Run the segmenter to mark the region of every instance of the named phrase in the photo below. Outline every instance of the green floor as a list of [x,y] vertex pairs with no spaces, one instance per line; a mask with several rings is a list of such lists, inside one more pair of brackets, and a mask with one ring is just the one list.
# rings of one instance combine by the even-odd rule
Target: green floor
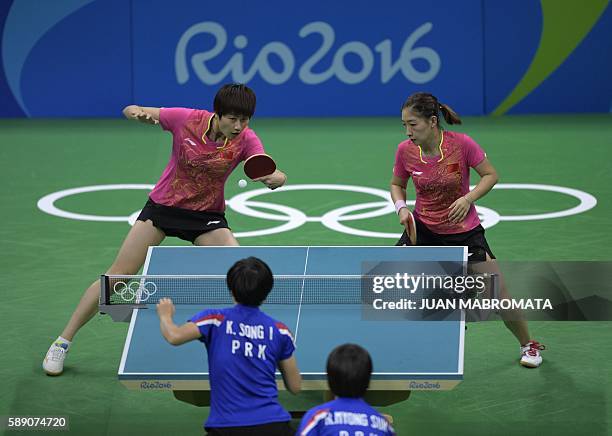
[[[116,184],[154,184],[170,156],[170,135],[157,128],[119,120],[1,120],[0,125],[0,160],[2,164],[2,225],[0,229],[0,283],[2,340],[0,416],[31,415],[68,415],[73,434],[198,434],[208,411],[175,401],[171,393],[128,391],[115,378],[127,326],[99,315],[79,333],[69,357],[65,374],[58,378],[46,377],[39,366],[50,341],[58,335],[85,288],[110,264],[129,227],[127,222],[78,221],[44,214],[37,207],[37,200],[53,192],[82,186]],[[548,346],[543,367],[530,371],[517,365],[518,348],[501,322],[471,324],[466,334],[465,379],[453,392],[414,392],[409,400],[383,409],[394,416],[398,434],[473,435],[507,434],[612,435],[611,322],[533,322],[530,326],[533,336]],[[500,183],[524,183],[562,186],[590,193],[599,201],[596,207],[583,213],[555,219],[500,222],[486,232],[496,256],[504,260],[612,260],[612,170],[612,117],[605,115],[467,118],[461,127],[482,145],[500,175]],[[382,118],[340,119],[255,119],[252,125],[292,184],[342,184],[387,190],[397,143],[404,138],[399,119]],[[572,208],[579,203],[575,198],[554,192],[499,189],[478,202],[503,216],[539,214]],[[330,230],[318,222],[308,222],[292,231],[241,239],[241,245],[391,245],[392,239],[357,236]],[[299,209],[313,218],[344,206],[381,201],[378,197],[356,192],[303,190],[253,198]],[[129,216],[144,205],[146,190],[85,193],[58,200],[56,206],[71,212],[95,215]],[[342,223],[360,230],[389,233],[400,232],[394,214]],[[236,233],[269,228],[285,222],[244,216],[230,210],[226,215]],[[227,183],[226,198],[243,192],[235,182],[244,176],[238,170]],[[169,239],[164,244],[179,245],[181,241]]]

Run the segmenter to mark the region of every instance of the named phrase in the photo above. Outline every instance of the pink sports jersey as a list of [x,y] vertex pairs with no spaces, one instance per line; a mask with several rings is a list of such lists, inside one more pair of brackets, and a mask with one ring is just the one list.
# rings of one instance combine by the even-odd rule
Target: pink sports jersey
[[455,224],[448,221],[449,207],[455,200],[469,193],[469,183],[470,167],[475,167],[482,162],[486,155],[478,144],[471,138],[465,134],[448,131],[443,131],[442,156],[421,156],[419,147],[410,140],[403,141],[398,146],[395,160],[394,175],[403,179],[412,178],[416,192],[416,203],[413,215],[435,233],[442,234],[450,234],[466,232],[478,226],[480,222],[474,204],[471,205],[468,213],[463,221]]
[[174,137],[171,157],[164,171],[150,195],[151,200],[159,204],[193,210],[221,212],[225,210],[224,188],[225,182],[235,167],[242,161],[255,154],[264,153],[263,145],[254,132],[249,128],[244,129],[240,134],[225,145],[211,141],[206,135],[211,125],[213,113],[203,110],[180,108],[160,108],[160,124],[164,130],[170,131]]

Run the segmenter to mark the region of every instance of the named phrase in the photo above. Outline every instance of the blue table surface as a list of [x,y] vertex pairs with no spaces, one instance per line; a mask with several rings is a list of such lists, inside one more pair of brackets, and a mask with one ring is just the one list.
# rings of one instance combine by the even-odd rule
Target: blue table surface
[[[306,379],[324,379],[327,355],[337,345],[348,342],[358,343],[371,353],[374,364],[374,379],[391,380],[430,378],[433,373],[438,379],[462,377],[464,324],[457,313],[457,321],[369,321],[362,319],[361,305],[335,304],[264,304],[261,309],[290,328],[296,337],[296,356],[302,376]],[[252,255],[267,262],[274,274],[291,275],[360,275],[365,262],[397,261],[408,262],[439,261],[464,261],[467,255],[465,247],[211,247],[151,247],[143,274],[223,275],[238,260]],[[153,304],[147,309],[136,310],[131,322],[119,373],[120,378],[161,377],[170,375],[174,378],[208,378],[207,356],[204,345],[196,341],[175,348],[165,342],[159,331],[159,322]],[[176,323],[183,322],[202,309],[222,306],[205,306],[184,304],[177,306]]]

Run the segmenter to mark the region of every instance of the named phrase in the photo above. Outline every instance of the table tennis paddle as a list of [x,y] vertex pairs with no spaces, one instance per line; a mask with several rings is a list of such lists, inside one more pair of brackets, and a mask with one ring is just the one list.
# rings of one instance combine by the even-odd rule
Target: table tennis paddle
[[413,215],[411,211],[409,210],[408,209],[409,215],[409,219],[406,227],[406,231],[411,245],[417,245],[417,234],[416,223]]
[[273,159],[269,156],[265,154],[257,154],[250,157],[245,161],[244,166],[244,172],[249,178],[254,179],[267,176],[275,172],[276,168],[276,165]]

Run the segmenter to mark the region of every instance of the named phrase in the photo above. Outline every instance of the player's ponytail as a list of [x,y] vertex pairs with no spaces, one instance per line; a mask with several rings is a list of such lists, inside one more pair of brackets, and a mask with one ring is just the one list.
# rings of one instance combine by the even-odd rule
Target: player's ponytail
[[439,109],[443,116],[446,122],[447,123],[451,125],[454,124],[461,124],[462,122],[457,113],[451,109],[448,105],[441,103],[439,105]]

